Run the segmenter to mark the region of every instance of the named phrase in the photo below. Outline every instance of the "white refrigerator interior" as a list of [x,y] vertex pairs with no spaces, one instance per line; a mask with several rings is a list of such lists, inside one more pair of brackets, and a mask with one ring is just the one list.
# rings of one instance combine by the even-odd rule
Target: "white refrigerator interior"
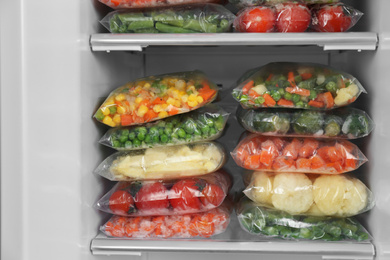
[[[318,38],[305,34],[284,35],[276,34],[266,36],[242,34],[207,36],[212,38],[193,37],[190,43],[178,40],[174,43],[159,35],[155,40],[132,37],[116,38],[108,34],[98,22],[109,10],[95,0],[48,1],[15,0],[0,2],[0,91],[1,177],[1,259],[29,260],[36,259],[183,259],[238,259],[390,259],[390,176],[388,170],[390,166],[390,101],[389,75],[390,59],[390,0],[349,1],[365,14],[356,27],[357,33],[325,34]],[[356,142],[370,161],[355,173],[374,192],[376,207],[358,218],[373,236],[372,243],[345,243],[301,242],[277,240],[263,240],[242,232],[233,213],[231,225],[225,233],[211,240],[185,241],[158,241],[108,239],[97,230],[109,217],[93,208],[93,204],[114,184],[92,173],[99,163],[113,151],[97,143],[105,129],[91,118],[101,101],[110,91],[128,81],[142,76],[197,69],[204,71],[213,81],[222,86],[222,97],[219,103],[231,113],[228,129],[219,141],[231,151],[243,129],[237,124],[234,113],[238,105],[231,97],[229,89],[246,70],[275,61],[304,61],[325,64],[344,70],[358,78],[368,92],[359,98],[356,106],[366,111],[377,125],[370,136]],[[230,157],[227,167],[239,186],[240,179],[239,169]]]

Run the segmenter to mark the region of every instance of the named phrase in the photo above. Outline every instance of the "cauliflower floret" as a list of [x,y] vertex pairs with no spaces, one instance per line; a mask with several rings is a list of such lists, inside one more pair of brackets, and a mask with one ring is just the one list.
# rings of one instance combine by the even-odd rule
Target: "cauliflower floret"
[[267,90],[266,86],[263,84],[259,84],[261,85],[258,85],[252,88],[252,90],[253,90],[260,95],[264,94]]
[[254,201],[258,203],[270,205],[272,205],[272,195],[273,187],[274,175],[272,174],[268,174],[264,172],[254,172],[252,178],[252,182],[250,186],[252,187],[246,194]]
[[306,212],[310,208],[313,203],[313,192],[312,183],[306,175],[302,173],[280,173],[275,176],[273,186],[274,186],[273,190],[272,201],[274,207],[280,210],[286,211],[291,214],[298,214]]
[[345,88],[343,88],[337,91],[337,94],[334,100],[335,105],[340,106],[346,105],[350,99],[351,99],[354,97],[359,93],[359,89],[357,85],[356,84],[352,84]]
[[356,179],[350,179],[342,175],[322,175],[315,180],[313,185],[314,201],[317,205],[320,211],[321,211],[326,215],[342,216],[343,217],[356,215],[360,211],[367,205],[367,189],[361,182]]
[[321,211],[320,210],[316,204],[314,203],[313,203],[309,210],[306,212],[305,213],[306,215],[315,216],[324,216],[324,213]]

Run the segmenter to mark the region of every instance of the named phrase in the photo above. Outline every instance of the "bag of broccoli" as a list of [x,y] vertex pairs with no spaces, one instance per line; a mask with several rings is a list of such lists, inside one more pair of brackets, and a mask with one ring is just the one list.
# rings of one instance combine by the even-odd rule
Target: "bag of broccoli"
[[250,201],[244,197],[239,203],[236,210],[240,225],[246,232],[256,235],[267,237],[275,237],[292,240],[313,240],[336,241],[368,241],[373,239],[368,232],[358,221],[352,218],[341,218],[325,217],[298,215],[290,214],[284,211],[273,209],[259,205]]
[[241,105],[244,109],[266,107],[271,108],[275,108],[279,107],[308,109],[327,110],[339,107],[345,106],[355,101],[362,92],[367,93],[358,80],[352,76],[344,72],[319,64],[280,62],[271,63],[259,68],[256,73],[252,74],[249,78],[239,84],[232,92],[233,96]]
[[265,110],[267,109],[251,110],[245,110],[240,107],[237,111],[237,116],[238,120],[245,129],[253,133],[270,136],[306,137],[327,138],[333,138],[354,139],[367,136],[374,129],[374,124],[370,117],[363,111],[358,109],[346,107],[328,111],[298,110],[279,109]]

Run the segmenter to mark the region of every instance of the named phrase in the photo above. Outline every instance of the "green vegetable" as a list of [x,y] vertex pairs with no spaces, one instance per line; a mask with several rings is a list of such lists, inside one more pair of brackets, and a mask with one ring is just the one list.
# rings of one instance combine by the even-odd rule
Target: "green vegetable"
[[323,115],[324,114],[314,111],[305,111],[298,114],[295,117],[292,123],[293,128],[295,133],[300,134],[314,134],[322,130],[322,126],[324,122]]
[[347,135],[352,135],[356,137],[364,136],[368,134],[370,130],[370,124],[368,119],[365,115],[356,113],[356,114],[349,115],[345,120],[343,125],[342,128],[342,132]]
[[332,116],[328,116],[325,121],[325,135],[331,137],[335,137],[339,135],[341,130],[341,125],[343,121],[340,117],[333,115]]
[[191,30],[173,26],[164,24],[160,22],[158,22],[155,24],[155,28],[161,32],[166,33],[196,33],[196,31]]
[[154,24],[153,20],[149,19],[151,20],[145,20],[135,21],[131,23],[130,24],[127,28],[129,30],[133,30],[133,31],[137,30],[142,29],[154,28]]
[[280,116],[274,113],[269,113],[265,112],[263,113],[258,113],[254,115],[253,122],[253,127],[258,131],[262,133],[272,132],[276,132],[280,134],[284,134],[287,133],[290,127],[290,123],[288,118],[284,116]]
[[94,116],[95,116],[95,117],[98,121],[102,121],[104,118],[105,117],[102,110],[100,109],[98,109]]
[[206,21],[201,21],[194,19],[189,19],[184,22],[183,28],[192,30],[200,32],[212,33],[216,33],[217,31],[217,25],[215,24],[209,23]]

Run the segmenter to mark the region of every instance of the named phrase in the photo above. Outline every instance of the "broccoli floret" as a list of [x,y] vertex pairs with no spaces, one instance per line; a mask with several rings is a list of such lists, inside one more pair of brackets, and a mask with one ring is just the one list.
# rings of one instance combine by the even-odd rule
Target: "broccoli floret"
[[365,115],[357,114],[353,114],[351,115],[350,115],[346,118],[342,127],[342,132],[347,135],[351,134],[356,137],[364,136],[365,135],[369,133],[369,129],[370,125],[369,126],[369,121]]
[[293,128],[295,132],[295,133],[302,134],[313,134],[317,133],[318,134],[322,129],[322,128],[324,121],[322,113],[313,111],[305,111],[303,112],[298,114],[295,119],[293,123]]
[[325,121],[325,135],[331,137],[333,137],[338,136],[341,130],[341,126],[343,121],[339,116],[331,115],[333,116],[328,116]]
[[274,113],[256,113],[253,120],[253,125],[256,131],[258,131],[262,133],[272,132],[276,132],[282,134],[283,134],[287,133],[290,127],[290,122],[288,118],[288,117]]

